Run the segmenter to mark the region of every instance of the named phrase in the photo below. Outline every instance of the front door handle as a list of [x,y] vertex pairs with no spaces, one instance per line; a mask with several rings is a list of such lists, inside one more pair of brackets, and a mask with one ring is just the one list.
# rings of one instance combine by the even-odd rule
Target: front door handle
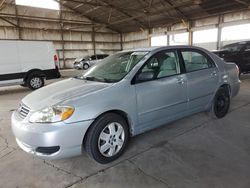
[[184,84],[185,83],[184,78],[177,78],[177,83],[180,84]]
[[211,74],[211,76],[217,76],[217,72],[215,71],[214,70]]

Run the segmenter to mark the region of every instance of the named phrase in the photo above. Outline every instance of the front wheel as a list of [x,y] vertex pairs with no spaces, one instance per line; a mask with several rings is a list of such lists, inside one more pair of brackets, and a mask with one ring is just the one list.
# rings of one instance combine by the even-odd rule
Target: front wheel
[[86,70],[89,68],[89,65],[86,63],[83,64],[83,69]]
[[125,120],[120,116],[116,114],[112,113],[107,113],[102,116],[95,121],[88,132],[85,139],[85,149],[86,151],[93,159],[102,164],[105,164],[113,161],[122,155],[127,145],[129,136],[128,127],[128,126]]
[[212,109],[214,115],[218,118],[223,118],[228,112],[230,105],[230,95],[228,89],[224,87],[222,87],[217,91],[215,96],[214,99]]

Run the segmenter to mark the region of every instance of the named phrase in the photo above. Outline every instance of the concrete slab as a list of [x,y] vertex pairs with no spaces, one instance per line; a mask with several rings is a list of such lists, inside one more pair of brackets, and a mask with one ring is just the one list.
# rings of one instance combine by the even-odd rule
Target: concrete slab
[[126,161],[122,163],[103,172],[101,172],[95,175],[85,179],[81,182],[72,186],[74,188],[101,188],[105,187],[112,188],[122,187],[127,188],[136,188],[140,187],[147,188],[165,188],[169,187],[167,183],[162,180],[156,178],[147,174],[128,161]]
[[69,185],[73,182],[80,180],[81,178],[63,170],[55,168],[52,166],[48,165],[41,160],[32,157],[19,150],[15,150],[10,154],[6,157],[1,158],[0,169],[0,187],[42,187],[46,188],[57,187],[65,187]]
[[[150,150],[132,159],[131,160],[147,173],[154,176],[164,179],[170,186],[177,187],[250,187],[250,171],[249,138],[246,137],[246,133],[249,137],[250,130],[248,126],[235,126],[234,122],[228,121],[225,125],[220,122],[224,120],[213,120],[203,125],[203,126],[177,137],[158,147],[154,147]],[[239,133],[246,132],[240,139]],[[229,130],[222,134],[221,135],[222,129]],[[233,114],[232,115],[235,119],[239,118],[234,114]],[[250,110],[250,105],[247,105],[246,109]],[[247,121],[248,119],[243,119],[240,121]],[[229,139],[231,135],[234,139]],[[235,142],[235,137],[238,142]]]

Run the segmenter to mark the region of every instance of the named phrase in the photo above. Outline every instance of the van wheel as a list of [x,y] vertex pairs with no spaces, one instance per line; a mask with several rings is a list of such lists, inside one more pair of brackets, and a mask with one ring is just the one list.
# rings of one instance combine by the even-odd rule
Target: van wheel
[[105,164],[113,161],[122,155],[128,143],[129,134],[128,130],[128,126],[125,120],[119,115],[112,113],[108,113],[103,115],[94,122],[90,128],[86,136],[84,144],[86,152],[96,161],[101,164]]
[[89,68],[89,65],[86,63],[83,64],[83,69],[86,70]]
[[32,74],[32,75],[29,76],[26,82],[26,83],[31,90],[35,90],[40,88],[44,86],[44,81],[43,77]]
[[216,93],[216,95],[215,95],[212,107],[212,113],[215,117],[219,118],[223,118],[228,112],[230,105],[230,95],[228,89],[224,87],[221,87]]

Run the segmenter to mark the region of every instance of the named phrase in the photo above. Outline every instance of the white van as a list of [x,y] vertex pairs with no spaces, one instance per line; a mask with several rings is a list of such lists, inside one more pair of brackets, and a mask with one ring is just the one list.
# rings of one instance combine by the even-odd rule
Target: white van
[[23,41],[0,40],[0,86],[6,86],[19,84],[23,86],[26,86],[33,90],[37,89],[44,86],[44,79],[48,79],[59,78],[60,74],[58,68],[59,63],[58,58],[54,46],[52,42]]

